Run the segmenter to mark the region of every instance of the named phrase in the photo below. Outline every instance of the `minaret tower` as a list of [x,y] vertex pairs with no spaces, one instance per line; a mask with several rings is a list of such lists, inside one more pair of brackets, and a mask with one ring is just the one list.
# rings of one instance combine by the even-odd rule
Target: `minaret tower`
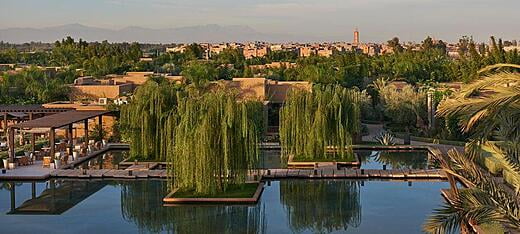
[[357,27],[354,32],[354,39],[353,43],[357,45],[358,45],[360,41],[359,40],[359,32]]

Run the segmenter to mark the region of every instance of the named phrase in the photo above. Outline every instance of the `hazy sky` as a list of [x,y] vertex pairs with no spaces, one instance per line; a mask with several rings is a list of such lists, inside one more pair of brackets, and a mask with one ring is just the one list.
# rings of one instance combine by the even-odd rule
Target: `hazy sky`
[[485,41],[491,35],[508,39],[520,39],[520,0],[0,0],[0,28],[25,27],[33,27],[37,28],[75,23],[99,27],[117,29],[129,26],[139,26],[153,28],[168,28],[209,24],[230,25],[246,25],[265,33],[283,33],[297,35],[316,35],[334,40],[351,40],[353,28],[358,27],[361,33],[361,41],[385,41],[396,35],[403,40],[419,41],[428,35],[453,42],[462,35],[473,35],[478,41]]

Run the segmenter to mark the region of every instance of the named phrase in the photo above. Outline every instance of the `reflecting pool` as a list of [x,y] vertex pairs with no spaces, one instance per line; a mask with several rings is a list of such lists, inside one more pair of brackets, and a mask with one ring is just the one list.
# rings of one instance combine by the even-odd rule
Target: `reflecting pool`
[[341,180],[285,180],[268,182],[258,204],[251,206],[201,206],[163,207],[161,200],[166,193],[165,181],[153,180],[120,181],[53,180],[42,182],[0,182],[0,227],[3,233],[53,233],[133,233],[137,232],[204,233],[421,233],[421,225],[434,208],[438,208],[442,201],[440,189],[450,187],[446,182],[412,182]]
[[[429,169],[437,167],[435,163],[429,156],[429,152],[423,150],[393,151],[383,150],[379,151],[367,150],[355,150],[354,152],[357,154],[361,162],[361,169],[382,169],[385,164],[387,169]],[[286,167],[281,161],[280,150],[260,150],[260,158],[258,167],[263,169],[286,168]]]
[[360,150],[356,152],[360,158],[361,164],[361,168],[366,169],[382,169],[385,164],[387,169],[424,169],[435,168],[435,162],[429,157],[429,153],[426,151],[418,151],[420,150],[412,151],[368,151]]
[[129,156],[129,151],[111,150],[99,155],[84,162],[80,164],[75,166],[75,168],[88,169],[118,169],[118,164],[121,162]]

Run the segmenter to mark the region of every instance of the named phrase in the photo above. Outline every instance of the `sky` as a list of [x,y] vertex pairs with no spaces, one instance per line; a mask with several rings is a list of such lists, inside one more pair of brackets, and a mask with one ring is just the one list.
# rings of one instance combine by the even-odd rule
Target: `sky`
[[455,41],[463,35],[473,36],[477,41],[487,41],[491,34],[506,40],[520,39],[520,0],[22,0],[0,0],[0,29],[20,27],[40,28],[78,23],[89,26],[116,29],[132,26],[152,28],[171,28],[211,24],[226,25],[242,25],[249,26],[260,32],[289,34],[297,36],[317,36],[334,40],[351,41],[354,28],[359,28],[362,41],[381,42],[397,36],[403,41],[421,41],[427,36],[448,41]]

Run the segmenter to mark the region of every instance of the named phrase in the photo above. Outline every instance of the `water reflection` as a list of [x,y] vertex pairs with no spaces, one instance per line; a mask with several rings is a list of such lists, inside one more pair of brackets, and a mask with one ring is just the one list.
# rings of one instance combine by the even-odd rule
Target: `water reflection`
[[308,180],[292,180],[290,181],[280,181],[280,196],[281,202],[285,208],[292,231],[297,232],[301,232],[307,230],[313,232],[328,232],[346,230],[350,227],[358,227],[361,222],[360,187],[360,181],[335,180],[337,181],[323,180],[310,181]]
[[[3,183],[9,185],[7,189],[10,190],[10,211],[6,214],[11,215],[59,215],[70,209],[101,189],[107,184],[103,181],[69,180],[50,180],[44,183],[46,184],[42,192],[37,195],[36,182],[31,182],[31,198],[26,200],[20,205],[16,207],[16,199],[17,201],[16,191],[17,183],[11,182]],[[24,184],[19,182],[18,186],[22,186]]]
[[167,193],[167,188],[166,183],[142,181],[134,181],[132,182],[122,182],[118,184],[121,186],[121,201],[123,217],[128,221],[135,223],[141,232],[162,232],[185,233],[262,233],[264,222],[265,209],[261,203],[254,206],[227,206],[223,205],[215,206],[192,206],[164,207],[162,203],[162,199]]
[[426,169],[432,166],[433,164],[430,159],[427,151],[356,151],[362,163],[362,168],[367,169],[383,169],[383,165],[386,165],[387,169]]
[[[365,181],[363,186],[357,180],[293,180],[269,181],[259,203],[253,206],[204,206],[164,207],[161,201],[166,194],[166,182],[158,180],[142,180],[122,181],[54,180],[43,182],[8,182],[0,185],[0,233],[32,233],[36,230],[45,233],[55,233],[57,229],[75,233],[109,233],[114,231],[122,233],[271,233],[315,233],[324,232],[353,233],[421,233],[421,226],[432,210],[441,204],[440,189],[448,188],[449,184],[445,182],[415,182],[411,185],[404,182]],[[24,213],[32,215],[12,215]]]
[[128,157],[128,151],[109,151],[107,152],[89,160],[84,162],[79,165],[76,166],[76,168],[87,169],[92,169],[96,170],[101,169],[118,169],[118,164],[126,158]]

